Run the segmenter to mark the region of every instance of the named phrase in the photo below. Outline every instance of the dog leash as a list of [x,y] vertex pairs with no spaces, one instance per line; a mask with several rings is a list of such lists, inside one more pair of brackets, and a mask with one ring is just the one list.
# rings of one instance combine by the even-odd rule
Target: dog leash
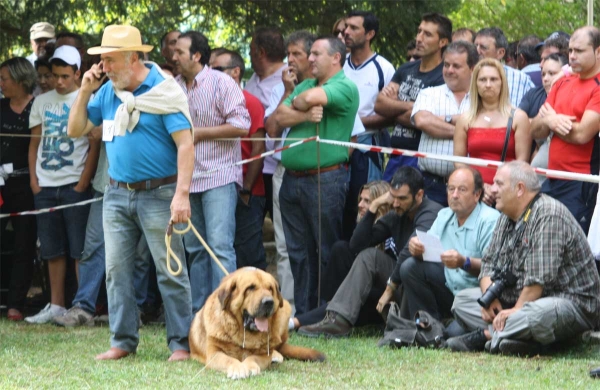
[[[172,221],[170,221],[167,227],[165,237],[165,243],[167,251],[166,264],[167,262],[167,268],[170,274],[177,276],[183,271],[182,262],[173,251],[171,247],[172,232],[182,235],[186,233],[191,229],[211,257],[220,268],[225,275],[229,275],[229,273],[219,260],[193,225],[190,218],[188,218],[188,225],[184,230],[179,230],[175,228]],[[174,271],[171,266],[171,256],[177,265],[178,269]]]

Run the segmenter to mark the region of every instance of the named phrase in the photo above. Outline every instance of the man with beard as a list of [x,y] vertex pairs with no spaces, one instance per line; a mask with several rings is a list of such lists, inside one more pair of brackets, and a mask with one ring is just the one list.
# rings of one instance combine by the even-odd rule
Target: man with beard
[[[105,28],[101,46],[89,48],[88,55],[100,54],[102,61],[85,73],[80,91],[69,115],[68,130],[70,136],[82,136],[101,124],[109,166],[110,183],[105,189],[103,214],[106,257],[106,278],[111,336],[111,349],[97,356],[96,360],[116,360],[135,353],[139,342],[138,327],[138,313],[134,288],[136,247],[141,236],[145,237],[156,266],[158,282],[165,307],[168,348],[172,351],[170,361],[189,359],[188,333],[192,317],[190,286],[185,261],[178,276],[169,273],[166,264],[165,227],[170,223],[185,223],[191,215],[189,192],[194,164],[193,138],[190,129],[192,125],[186,97],[173,79],[165,76],[157,65],[143,63],[140,53],[151,52],[152,46],[142,45],[140,31],[133,26],[112,25]],[[180,259],[185,259],[182,238],[174,234],[170,246]],[[111,80],[102,86],[104,71]],[[94,98],[90,103],[91,94],[99,88]],[[155,104],[158,95],[161,104]]]
[[[374,112],[374,107],[378,94],[392,79],[395,70],[392,64],[372,50],[371,43],[376,37],[379,29],[379,21],[374,14],[364,11],[351,11],[345,20],[344,40],[347,48],[350,52],[344,65],[344,74],[357,85],[360,97],[358,114],[366,132],[359,135],[357,141],[363,144],[381,146],[389,146],[389,135],[385,126],[393,123],[388,119]],[[350,160],[350,178],[348,194],[344,212],[344,237],[350,237],[355,227],[355,218],[357,211],[355,199],[358,197],[360,188],[368,182],[381,179],[383,175],[384,155],[379,153],[359,150],[355,150],[352,154]]]
[[[401,281],[400,268],[404,261],[411,256],[408,246],[409,238],[415,235],[415,230],[428,231],[432,225],[442,207],[438,204],[424,197],[424,186],[423,177],[417,169],[412,167],[401,167],[394,174],[389,192],[371,202],[369,209],[356,228],[354,237],[362,238],[362,250],[357,257],[349,273],[328,306],[325,319],[317,324],[301,327],[297,333],[310,337],[317,337],[321,335],[328,337],[343,337],[348,335],[357,319],[361,307],[365,302],[372,287],[386,289],[381,299],[390,299]],[[386,241],[389,237],[393,238],[397,248],[403,247],[396,260],[374,246]],[[385,203],[392,205],[394,209],[375,223],[375,216],[378,208]],[[393,293],[388,294],[386,284]]]
[[164,34],[161,39],[161,54],[167,64],[173,67],[173,73],[175,77],[179,74],[176,70],[175,62],[173,61],[173,57],[176,44],[178,39],[181,34],[179,31],[175,30],[174,31],[170,31]]

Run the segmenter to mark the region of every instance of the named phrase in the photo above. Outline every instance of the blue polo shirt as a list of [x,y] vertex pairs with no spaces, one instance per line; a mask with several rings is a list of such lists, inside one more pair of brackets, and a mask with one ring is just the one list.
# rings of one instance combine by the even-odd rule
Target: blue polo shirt
[[[125,136],[116,136],[110,141],[106,141],[106,151],[109,164],[108,174],[116,181],[132,183],[147,180],[171,176],[177,173],[177,148],[170,134],[178,131],[189,130],[190,124],[182,113],[176,113],[164,115],[151,114],[142,112],[138,123],[132,132],[126,131]],[[113,82],[109,81],[99,89],[93,100],[87,105],[88,119],[96,126],[113,120],[117,109],[121,102],[113,90]],[[151,71],[144,81],[133,92],[134,96],[141,95],[164,80],[154,65],[144,64]]]
[[[497,211],[481,202],[480,201],[462,226],[458,226],[458,221],[453,211],[448,207],[440,210],[437,217],[428,233],[435,235],[440,239],[444,251],[453,249],[465,256],[477,258],[482,258],[485,251],[490,243],[497,220],[501,214]],[[479,287],[478,278],[472,275],[460,268],[452,269],[445,267],[445,271],[446,285],[449,289],[455,295],[462,290],[468,288]]]

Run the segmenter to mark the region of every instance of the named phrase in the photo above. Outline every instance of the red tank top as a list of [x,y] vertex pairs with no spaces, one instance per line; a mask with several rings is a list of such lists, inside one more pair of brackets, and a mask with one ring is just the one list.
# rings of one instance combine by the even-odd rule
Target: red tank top
[[[505,140],[506,134],[506,127],[500,128],[470,128],[467,132],[467,152],[469,157],[489,160],[500,161]],[[481,174],[484,182],[491,185],[497,169],[478,167],[474,166]],[[506,155],[505,161],[511,161],[516,159],[515,146],[515,132],[511,131],[508,148]]]

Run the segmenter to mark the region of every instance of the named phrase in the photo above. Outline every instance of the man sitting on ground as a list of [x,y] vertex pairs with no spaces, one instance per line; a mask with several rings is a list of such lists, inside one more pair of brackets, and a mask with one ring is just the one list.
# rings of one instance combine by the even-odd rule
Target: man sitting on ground
[[423,309],[439,320],[451,317],[450,311],[455,294],[466,288],[477,287],[477,277],[480,271],[481,258],[490,242],[499,213],[481,201],[483,190],[483,179],[478,171],[469,167],[462,167],[455,170],[449,177],[447,192],[449,207],[441,210],[428,233],[439,238],[445,251],[441,255],[441,262],[422,261],[426,248],[416,236],[411,238],[408,247],[412,256],[402,263],[400,274],[408,304],[410,318],[414,318],[415,312]]
[[477,288],[464,290],[456,296],[452,310],[458,322],[471,333],[448,339],[447,344],[452,351],[477,351],[487,349],[490,353],[517,354],[525,355],[538,353],[541,347],[575,336],[598,325],[600,317],[600,281],[589,244],[579,224],[565,206],[553,198],[540,193],[539,179],[533,169],[525,162],[513,161],[504,165],[497,171],[492,188],[496,201],[496,208],[503,213],[498,222],[490,245],[482,260],[480,279],[481,291]]

